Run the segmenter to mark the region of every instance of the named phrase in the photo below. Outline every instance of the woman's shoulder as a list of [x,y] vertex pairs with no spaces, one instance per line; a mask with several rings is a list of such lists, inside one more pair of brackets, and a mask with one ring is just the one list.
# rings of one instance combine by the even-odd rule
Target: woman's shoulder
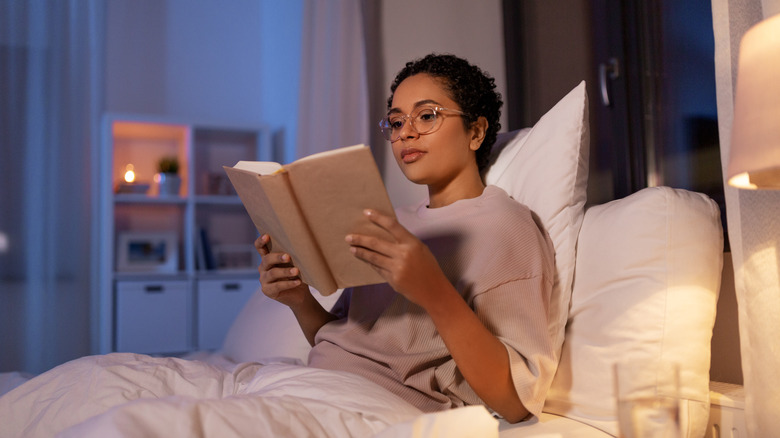
[[488,212],[494,212],[498,213],[505,212],[509,214],[530,214],[531,212],[529,207],[513,198],[503,189],[494,185],[488,185],[485,189],[485,197],[483,207],[492,207],[490,208],[483,208]]
[[[488,196],[482,206],[471,219],[483,224],[491,224],[483,229],[485,233],[493,233],[497,230],[503,230],[502,236],[526,236],[538,232],[544,234],[544,228],[538,216],[528,206],[517,201],[501,188],[496,186],[487,186],[486,191]],[[506,242],[511,246],[516,242]],[[511,230],[519,233],[509,232]],[[523,239],[526,237],[517,237]]]

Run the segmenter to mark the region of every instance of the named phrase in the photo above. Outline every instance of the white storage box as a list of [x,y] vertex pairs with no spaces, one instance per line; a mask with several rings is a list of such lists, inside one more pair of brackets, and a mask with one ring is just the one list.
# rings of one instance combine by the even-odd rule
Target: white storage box
[[167,280],[165,281],[117,281],[116,286],[116,351],[152,354],[153,353],[175,353],[189,350],[188,334],[189,330],[188,317],[189,313],[188,284],[187,280]]
[[231,325],[251,296],[259,287],[259,281],[255,279],[238,280],[232,279],[230,280],[199,280],[197,284],[197,348],[201,350],[216,349],[220,348]]

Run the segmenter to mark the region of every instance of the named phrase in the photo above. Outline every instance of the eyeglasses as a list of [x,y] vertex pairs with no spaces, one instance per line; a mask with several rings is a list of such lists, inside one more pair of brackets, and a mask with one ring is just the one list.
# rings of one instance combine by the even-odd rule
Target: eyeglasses
[[379,126],[383,135],[388,141],[393,142],[397,141],[401,136],[402,131],[407,119],[409,119],[412,128],[420,135],[433,132],[439,128],[443,119],[442,111],[457,113],[460,117],[467,114],[458,110],[445,108],[437,106],[423,106],[406,115],[398,114],[391,114],[384,118],[379,122]]

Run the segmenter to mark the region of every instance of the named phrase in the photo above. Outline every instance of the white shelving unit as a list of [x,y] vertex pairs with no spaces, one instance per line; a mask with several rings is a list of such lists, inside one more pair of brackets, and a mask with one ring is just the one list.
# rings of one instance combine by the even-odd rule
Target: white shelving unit
[[[235,194],[221,166],[233,166],[238,160],[272,160],[270,134],[266,126],[246,126],[124,114],[106,114],[103,119],[100,158],[100,197],[96,210],[96,276],[94,289],[97,345],[98,353],[124,351],[153,354],[174,354],[195,350],[218,348],[232,321],[248,298],[257,288],[257,257],[252,245],[257,233],[239,198]],[[181,182],[178,193],[165,193],[154,180],[158,163],[164,157],[177,157]],[[132,166],[137,179],[118,193],[128,166]],[[145,192],[143,184],[150,184]]]

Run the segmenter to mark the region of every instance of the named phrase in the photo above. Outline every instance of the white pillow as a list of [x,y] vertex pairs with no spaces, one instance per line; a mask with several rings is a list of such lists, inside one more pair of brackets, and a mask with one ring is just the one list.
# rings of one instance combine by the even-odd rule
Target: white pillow
[[556,276],[551,299],[550,312],[550,332],[557,354],[563,341],[571,294],[576,252],[576,241],[583,218],[587,192],[589,147],[588,102],[584,80],[563,98],[537,122],[533,128],[502,135],[496,144],[498,156],[485,174],[485,183],[500,186],[517,201],[529,207],[537,216],[551,237],[555,252]]
[[685,437],[703,436],[708,421],[710,347],[722,266],[723,236],[718,206],[702,194],[666,187],[646,188],[625,198],[589,208],[586,213],[578,241],[577,264],[568,326],[559,366],[543,411],[579,420],[617,436],[612,365],[619,360],[634,360],[676,362],[681,365],[681,421]]
[[[250,298],[231,326],[226,337],[221,351],[231,360],[237,363],[278,361],[293,362],[298,359],[302,364],[306,364],[311,347],[305,337],[292,312],[287,306],[267,297],[258,289]],[[339,296],[341,291],[325,297],[314,291],[313,296],[327,309],[332,308]]]

